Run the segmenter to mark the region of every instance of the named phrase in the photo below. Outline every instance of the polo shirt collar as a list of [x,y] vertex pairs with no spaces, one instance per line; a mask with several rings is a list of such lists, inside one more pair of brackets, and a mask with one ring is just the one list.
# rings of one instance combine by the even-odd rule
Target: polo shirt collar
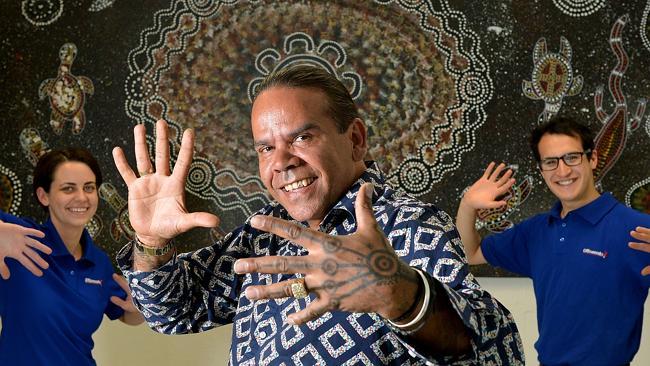
[[[572,211],[567,215],[578,215],[586,221],[593,225],[597,224],[618,202],[609,192],[607,192],[602,194],[596,199],[584,206]],[[562,204],[558,200],[551,209],[549,218],[561,219]]]
[[[48,244],[52,250],[51,256],[72,256],[63,242],[59,234],[50,218],[48,218],[44,225],[44,230],[46,237],[50,238]],[[99,249],[94,245],[91,237],[86,229],[84,228],[81,239],[81,243],[83,250],[83,255],[79,262],[86,262],[91,265],[97,263],[99,256]]]

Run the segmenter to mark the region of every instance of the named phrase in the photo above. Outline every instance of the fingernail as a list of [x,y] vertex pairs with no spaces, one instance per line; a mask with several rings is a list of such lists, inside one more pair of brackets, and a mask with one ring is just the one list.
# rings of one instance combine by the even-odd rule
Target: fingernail
[[249,287],[245,290],[245,294],[246,296],[249,300],[253,300],[257,299],[259,295],[259,291],[257,289]]
[[295,320],[294,322],[293,318],[289,317],[287,319],[287,324],[291,325],[295,325]]
[[251,218],[250,222],[252,226],[257,227],[261,226],[262,222],[262,217],[261,219],[260,215],[256,215]]
[[248,264],[244,261],[241,260],[237,260],[234,265],[234,269],[236,273],[246,273],[246,272],[248,268]]

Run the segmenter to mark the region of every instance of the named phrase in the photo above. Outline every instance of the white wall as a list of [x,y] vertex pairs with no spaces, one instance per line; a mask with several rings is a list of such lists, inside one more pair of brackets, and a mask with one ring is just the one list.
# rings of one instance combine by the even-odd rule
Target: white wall
[[[202,334],[175,336],[167,336],[154,333],[145,326],[131,327],[125,326],[119,322],[113,322],[105,320],[94,338],[96,343],[94,354],[99,366],[108,365],[138,365],[153,364],[157,366],[201,365],[227,365],[231,326],[222,327]],[[537,356],[533,346],[537,336],[536,309],[530,280],[519,278],[479,278],[481,285],[500,300],[513,314],[520,331],[529,365],[537,365]],[[646,302],[645,311],[644,326],[640,350],[632,364],[637,366],[650,365],[650,299]]]

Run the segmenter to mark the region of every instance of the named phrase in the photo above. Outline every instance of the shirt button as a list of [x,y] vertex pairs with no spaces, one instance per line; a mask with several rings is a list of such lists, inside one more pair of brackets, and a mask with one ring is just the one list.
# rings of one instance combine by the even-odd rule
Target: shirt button
[[559,242],[564,242],[565,238],[563,237],[562,236],[559,240],[561,241]]
[[566,223],[562,223],[562,227],[566,227]]
[[262,330],[259,334],[259,338],[262,340],[266,338],[267,334],[263,331]]
[[70,275],[74,275],[75,273],[74,269],[73,271],[72,269],[70,272]]

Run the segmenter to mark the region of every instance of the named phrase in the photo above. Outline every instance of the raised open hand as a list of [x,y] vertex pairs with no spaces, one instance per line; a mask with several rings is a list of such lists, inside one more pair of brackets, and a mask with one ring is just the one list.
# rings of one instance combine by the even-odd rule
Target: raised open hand
[[170,159],[167,122],[160,120],[156,123],[155,170],[150,160],[145,136],[146,132],[144,125],[137,125],[134,129],[135,151],[137,168],[139,173],[139,178],[134,172],[129,165],[122,150],[118,147],[114,148],[113,153],[114,161],[119,172],[128,187],[128,205],[130,221],[132,226],[140,240],[150,246],[161,247],[172,238],[194,227],[215,227],[218,223],[218,218],[214,215],[204,212],[188,213],[185,207],[184,192],[187,175],[192,161],[194,137],[192,130],[186,130],[183,135],[179,154],[172,173],[170,174],[169,165]]
[[[642,227],[638,227],[630,233],[632,237],[642,242],[629,242],[629,247],[641,251],[645,252],[650,253],[650,228]],[[650,274],[650,261],[649,265],[643,268],[641,274],[645,276]]]
[[491,162],[480,179],[475,182],[465,193],[462,199],[462,204],[475,209],[487,209],[500,207],[508,203],[504,200],[497,200],[497,198],[507,192],[510,187],[516,182],[511,177],[513,173],[511,169],[502,174],[506,166],[502,163],[495,168],[495,163]]
[[[375,312],[389,319],[400,315],[412,305],[417,289],[418,274],[404,262],[400,260],[377,224],[373,214],[371,201],[372,185],[364,184],[359,190],[355,205],[357,230],[354,234],[342,236],[332,236],[277,218],[266,216],[256,216],[251,219],[252,226],[290,240],[308,250],[308,255],[295,257],[275,256],[241,259],[235,263],[235,272],[240,273],[269,273],[304,274],[305,286],[309,292],[316,294],[317,298],[306,308],[288,317],[290,323],[301,324],[321,316],[329,311],[338,310],[353,312]],[[264,286],[251,286],[246,289],[246,296],[251,300],[286,297],[294,295],[291,286],[296,280],[291,280]]]
[[16,259],[20,263],[28,270],[36,276],[44,275],[40,268],[45,269],[49,268],[49,264],[33,249],[36,249],[46,254],[51,254],[52,250],[48,247],[30,236],[41,238],[45,236],[44,233],[38,230],[0,221],[0,275],[5,280],[10,279],[10,272],[4,260],[7,257]]

